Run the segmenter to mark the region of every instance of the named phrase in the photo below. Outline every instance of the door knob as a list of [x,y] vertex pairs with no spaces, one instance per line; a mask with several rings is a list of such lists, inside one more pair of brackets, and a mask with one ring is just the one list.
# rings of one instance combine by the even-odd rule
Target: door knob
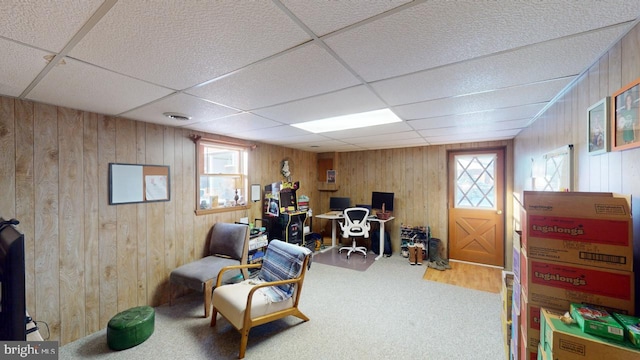
[[500,215],[502,214],[502,210],[497,210],[497,214]]

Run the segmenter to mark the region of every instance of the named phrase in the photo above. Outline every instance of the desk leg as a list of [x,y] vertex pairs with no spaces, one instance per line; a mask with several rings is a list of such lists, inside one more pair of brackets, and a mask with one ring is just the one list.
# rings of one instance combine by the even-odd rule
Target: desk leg
[[332,232],[331,243],[331,247],[325,248],[322,252],[328,251],[336,246],[337,232],[337,223],[336,225],[337,220],[333,219],[331,220],[332,224]]
[[374,259],[377,260],[378,260],[383,256],[384,252],[384,221],[381,221],[379,226],[380,239],[379,248],[380,254]]
[[334,220],[332,220],[332,248],[336,246],[337,228],[337,222],[334,218]]

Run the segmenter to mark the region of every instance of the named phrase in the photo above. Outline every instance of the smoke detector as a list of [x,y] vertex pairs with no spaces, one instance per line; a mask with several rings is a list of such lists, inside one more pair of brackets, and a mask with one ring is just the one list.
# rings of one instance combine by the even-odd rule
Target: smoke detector
[[172,112],[166,112],[162,114],[169,118],[174,120],[185,121],[190,120],[192,117],[185,114],[178,113]]

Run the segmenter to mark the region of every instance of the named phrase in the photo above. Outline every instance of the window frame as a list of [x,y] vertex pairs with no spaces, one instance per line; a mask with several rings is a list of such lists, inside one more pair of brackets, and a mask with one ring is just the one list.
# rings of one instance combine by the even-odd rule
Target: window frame
[[[247,145],[220,140],[203,138],[197,135],[192,135],[191,138],[194,142],[196,146],[196,173],[195,204],[195,215],[202,215],[242,210],[250,209],[251,205],[248,195],[248,186],[249,182],[248,175],[248,152],[252,145]],[[245,205],[220,206],[203,209],[200,207],[201,199],[200,193],[201,185],[201,178],[207,176],[214,178],[239,178],[241,185],[238,189],[241,189],[240,194],[243,196]],[[230,151],[238,151],[239,155],[238,164],[240,172],[227,174],[221,173],[213,174],[205,173],[205,148],[208,146],[214,148]]]

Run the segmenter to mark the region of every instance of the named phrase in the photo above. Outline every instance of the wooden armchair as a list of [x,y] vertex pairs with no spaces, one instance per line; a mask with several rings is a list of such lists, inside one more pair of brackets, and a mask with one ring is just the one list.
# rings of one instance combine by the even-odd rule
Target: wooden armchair
[[[213,293],[211,327],[215,326],[218,313],[229,321],[241,334],[239,358],[244,359],[250,328],[292,315],[306,322],[310,319],[298,309],[299,300],[306,271],[310,263],[311,253],[309,249],[277,240],[272,240],[269,244],[262,264],[254,264],[229,266],[221,270]],[[260,268],[257,277],[239,283],[224,285],[220,282],[223,272],[234,269],[247,269],[250,268]]]

